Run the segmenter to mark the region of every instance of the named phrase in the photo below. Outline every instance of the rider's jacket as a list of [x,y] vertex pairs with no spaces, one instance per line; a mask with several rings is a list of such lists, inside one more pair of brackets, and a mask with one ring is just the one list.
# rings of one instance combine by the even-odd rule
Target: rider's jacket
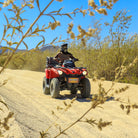
[[55,57],[55,58],[59,63],[63,64],[64,60],[70,59],[68,58],[74,59],[74,57],[71,53],[67,52],[66,53],[62,52],[58,53]]

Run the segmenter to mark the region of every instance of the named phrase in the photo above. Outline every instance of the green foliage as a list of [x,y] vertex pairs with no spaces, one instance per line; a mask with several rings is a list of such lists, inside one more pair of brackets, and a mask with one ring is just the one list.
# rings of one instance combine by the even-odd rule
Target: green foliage
[[[81,41],[80,40],[77,44],[74,40],[70,45],[69,50],[73,55],[79,59],[79,60],[80,61],[76,62],[76,66],[82,66],[87,67],[87,68],[89,72],[88,77],[92,77],[91,78],[95,76],[100,79],[102,77],[103,77],[107,80],[115,80],[116,71],[115,73],[116,68],[120,66],[117,61],[120,61],[122,66],[126,66],[130,65],[137,56],[138,50],[137,43],[138,45],[138,35],[135,34],[135,35],[127,39],[125,43],[119,47],[115,47],[115,45],[109,46],[108,40],[103,42],[101,42],[101,46],[100,48],[92,47],[88,40],[84,40],[88,46],[89,47],[83,47],[83,45]],[[43,72],[45,70],[46,60],[46,56],[53,57],[59,52],[55,50],[47,50],[43,52],[37,50],[33,51],[23,52],[17,53],[15,54],[8,67],[12,68],[13,69],[26,69],[35,71],[39,71]],[[120,82],[124,82],[138,84],[138,63],[136,63],[133,67],[128,69],[125,73],[123,77],[120,81]],[[0,65],[1,67],[6,59],[6,55],[0,57]],[[119,48],[120,54],[118,57],[117,53]]]
[[[127,66],[132,63],[135,58],[137,57],[138,49],[136,41],[138,35],[135,35],[131,37],[127,39],[126,43],[125,43],[119,47],[117,47],[114,45],[110,46],[108,42],[107,41],[103,42],[100,48],[89,47],[83,48],[85,47],[81,47],[81,41],[79,44],[75,44],[75,42],[72,42],[70,49],[70,50],[76,57],[80,59],[80,61],[75,65],[80,66],[86,66],[89,72],[89,77],[94,77],[96,73],[97,78],[99,78],[103,77],[107,80],[115,80],[115,71],[117,67],[120,67],[120,65]],[[123,82],[136,83],[137,85],[138,77],[138,67],[137,62],[131,69],[127,70],[123,79],[119,81]],[[120,55],[118,55],[118,48],[120,52]],[[89,42],[86,42],[88,46],[89,44],[90,46]]]
[[[38,50],[34,50],[30,51],[24,52],[19,52],[15,54],[14,55],[8,66],[9,68],[14,69],[24,69],[36,71],[40,71],[43,72],[45,68],[46,62],[46,57],[51,57],[55,56],[55,55],[57,51],[55,50],[47,50],[43,52],[42,52]],[[0,55],[0,66],[3,66],[4,63],[8,55],[9,54],[4,54],[6,55]]]
[[3,65],[6,60],[7,56],[5,55],[1,56],[0,54],[0,66],[4,66]]

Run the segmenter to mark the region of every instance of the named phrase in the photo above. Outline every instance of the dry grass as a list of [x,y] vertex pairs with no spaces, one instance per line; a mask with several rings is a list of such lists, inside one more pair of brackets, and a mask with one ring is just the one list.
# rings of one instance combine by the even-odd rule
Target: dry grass
[[[1,113],[0,120],[0,137],[4,137],[3,133],[4,131],[8,131],[10,128],[9,124],[8,124],[10,119],[13,117],[14,113],[13,112],[9,112],[7,116],[3,118],[3,117]],[[9,109],[6,103],[1,99],[0,98],[0,103],[3,105],[9,110]],[[6,111],[2,105],[0,109],[0,110],[2,113],[6,112]]]

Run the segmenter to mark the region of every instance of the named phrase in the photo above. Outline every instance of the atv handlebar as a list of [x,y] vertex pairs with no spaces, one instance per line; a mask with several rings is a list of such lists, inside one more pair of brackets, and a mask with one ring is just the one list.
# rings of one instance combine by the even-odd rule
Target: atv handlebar
[[75,62],[80,60],[76,58],[73,58],[72,61]]

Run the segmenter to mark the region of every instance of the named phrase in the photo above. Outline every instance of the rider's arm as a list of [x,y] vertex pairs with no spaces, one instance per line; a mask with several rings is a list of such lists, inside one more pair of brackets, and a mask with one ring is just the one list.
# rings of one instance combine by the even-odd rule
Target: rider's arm
[[78,59],[74,57],[70,52],[69,55],[70,53],[70,58],[76,61],[78,61]]
[[59,52],[54,58],[55,61],[59,62]]
[[54,57],[55,59],[59,58],[59,54],[61,53],[59,53]]

